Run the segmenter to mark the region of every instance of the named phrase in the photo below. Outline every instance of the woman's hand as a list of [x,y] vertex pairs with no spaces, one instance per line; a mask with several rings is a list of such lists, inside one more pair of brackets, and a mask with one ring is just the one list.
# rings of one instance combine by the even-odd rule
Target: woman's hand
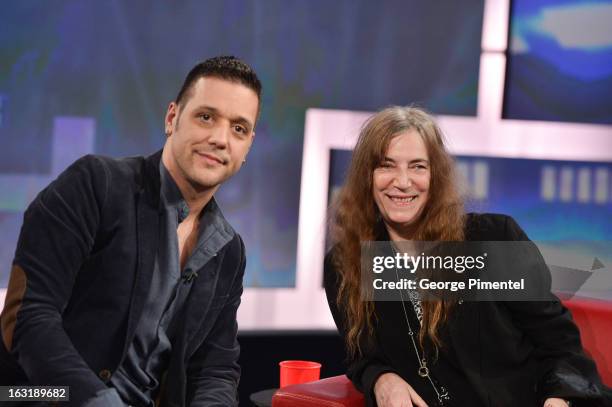
[[426,403],[408,383],[395,373],[384,373],[376,380],[374,387],[374,392],[377,404],[380,407],[427,407]]
[[562,399],[556,398],[547,398],[544,403],[544,407],[569,407],[569,403]]

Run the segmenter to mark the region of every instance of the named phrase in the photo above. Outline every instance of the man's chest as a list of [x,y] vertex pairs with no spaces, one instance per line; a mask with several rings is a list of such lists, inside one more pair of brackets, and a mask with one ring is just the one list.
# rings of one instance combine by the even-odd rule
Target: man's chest
[[178,244],[179,264],[182,271],[197,244],[198,240],[198,224],[197,220],[188,218],[180,223],[176,229]]

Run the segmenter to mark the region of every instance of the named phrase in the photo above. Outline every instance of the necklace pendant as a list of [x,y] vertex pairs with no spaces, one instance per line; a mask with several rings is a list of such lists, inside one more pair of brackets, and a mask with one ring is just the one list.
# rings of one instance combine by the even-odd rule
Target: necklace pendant
[[429,376],[429,372],[427,367],[425,366],[420,366],[418,370],[418,374],[419,376],[424,378]]

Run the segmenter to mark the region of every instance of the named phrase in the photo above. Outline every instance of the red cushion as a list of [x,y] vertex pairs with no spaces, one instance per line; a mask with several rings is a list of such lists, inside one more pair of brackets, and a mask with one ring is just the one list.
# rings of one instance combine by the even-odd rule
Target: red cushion
[[362,394],[354,388],[352,384],[345,375],[341,375],[324,379],[314,382],[287,386],[278,390],[273,397],[272,404],[273,407],[294,407],[317,406],[342,407],[340,406],[361,407],[364,405],[364,399]]
[[612,386],[612,301],[608,301],[582,298],[573,298],[562,302],[571,312],[574,320],[580,329],[582,344],[587,353],[595,360],[598,370],[603,382],[608,386]]
[[[580,330],[582,343],[585,350],[595,361],[602,380],[607,386],[612,386],[612,301],[608,301],[580,298],[573,298],[562,302],[570,310],[574,319]],[[336,407],[345,406],[364,407],[363,395],[355,389],[346,376],[342,375],[314,382],[289,386],[280,389],[275,393],[272,403],[273,407],[284,407],[331,406]]]

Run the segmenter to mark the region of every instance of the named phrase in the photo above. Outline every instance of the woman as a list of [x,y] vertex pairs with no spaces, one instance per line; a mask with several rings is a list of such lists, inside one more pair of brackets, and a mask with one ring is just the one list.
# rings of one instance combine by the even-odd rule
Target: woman
[[529,240],[512,218],[503,215],[481,214],[465,214],[453,174],[454,163],[445,148],[441,132],[431,116],[416,107],[390,107],[376,114],[364,125],[355,148],[345,185],[338,198],[332,221],[333,246],[325,261],[325,287],[330,307],[336,323],[346,342],[349,362],[347,374],[356,387],[364,393],[367,406],[529,406],[564,407],[570,405],[607,405],[607,390],[602,386],[593,362],[584,355],[577,330],[568,311],[557,300],[534,302],[499,302],[421,301],[415,291],[392,302],[362,301],[360,287],[360,243],[366,241],[502,241]]

